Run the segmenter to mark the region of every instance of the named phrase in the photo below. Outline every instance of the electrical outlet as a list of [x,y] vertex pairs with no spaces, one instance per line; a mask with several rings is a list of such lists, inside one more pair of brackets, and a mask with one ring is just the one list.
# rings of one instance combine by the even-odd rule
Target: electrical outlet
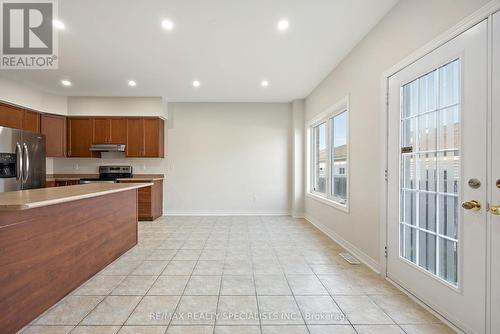
[[74,164],[74,170],[78,170],[79,168],[79,164]]

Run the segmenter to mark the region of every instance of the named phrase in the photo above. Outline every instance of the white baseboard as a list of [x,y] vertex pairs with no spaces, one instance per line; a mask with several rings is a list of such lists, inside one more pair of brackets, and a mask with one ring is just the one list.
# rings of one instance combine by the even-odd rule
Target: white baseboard
[[300,219],[304,219],[305,218],[305,214],[302,212],[292,212],[291,215],[292,218]]
[[290,211],[286,210],[253,210],[255,211],[247,210],[168,210],[162,215],[167,216],[290,216]]
[[380,274],[380,264],[375,260],[359,249],[348,241],[343,238],[335,232],[311,216],[305,213],[304,219],[305,219],[315,226],[333,240],[352,254],[376,273]]

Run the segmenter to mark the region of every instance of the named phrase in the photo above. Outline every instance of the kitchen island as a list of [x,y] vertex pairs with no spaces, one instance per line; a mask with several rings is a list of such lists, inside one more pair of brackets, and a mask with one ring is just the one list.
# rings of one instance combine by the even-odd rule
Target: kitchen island
[[128,250],[137,244],[138,197],[138,189],[151,186],[151,183],[118,183],[114,184],[91,184],[0,193],[0,310],[0,327],[3,333],[15,333],[62,298]]

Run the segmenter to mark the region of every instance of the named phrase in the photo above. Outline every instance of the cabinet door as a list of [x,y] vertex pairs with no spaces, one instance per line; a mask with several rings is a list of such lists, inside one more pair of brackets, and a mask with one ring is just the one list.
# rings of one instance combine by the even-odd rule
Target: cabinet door
[[111,119],[110,120],[110,140],[109,142],[113,144],[126,144],[127,140],[127,120],[124,118],[113,118]]
[[9,127],[11,128],[22,129],[22,125],[23,121],[24,113],[23,109],[12,106],[5,104],[0,104],[0,126]]
[[46,137],[46,151],[47,157],[64,157],[66,154],[66,118],[63,116],[43,114],[41,116],[41,131]]
[[144,119],[144,152],[143,156],[153,158],[164,158],[163,139],[163,135],[164,131],[163,126],[164,122],[160,119],[156,118],[154,119]]
[[40,132],[40,113],[28,110],[24,110],[23,117],[23,130],[34,132]]
[[68,157],[92,157],[92,152],[89,150],[92,143],[92,133],[93,127],[91,118],[69,118],[67,123],[68,135]]
[[93,132],[92,143],[95,144],[104,144],[109,142],[110,138],[110,123],[109,119],[101,118],[96,118],[94,119],[93,120]]
[[144,153],[144,124],[143,119],[137,118],[138,119],[132,118],[128,118],[127,121],[127,131],[126,154],[127,157],[142,157]]

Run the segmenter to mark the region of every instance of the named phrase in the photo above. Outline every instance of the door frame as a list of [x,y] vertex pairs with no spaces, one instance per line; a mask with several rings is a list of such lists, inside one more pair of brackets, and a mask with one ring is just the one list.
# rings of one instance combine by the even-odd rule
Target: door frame
[[[457,24],[417,50],[401,61],[383,72],[380,83],[380,110],[382,114],[380,121],[380,133],[382,158],[380,164],[380,169],[383,173],[380,177],[380,196],[382,204],[382,208],[380,216],[380,274],[401,289],[413,299],[443,320],[456,329],[456,327],[440,314],[433,310],[427,303],[416,296],[412,295],[402,287],[393,282],[387,278],[387,252],[388,214],[388,158],[388,145],[389,99],[389,78],[445,44],[474,26],[484,20],[488,20],[488,84],[489,84],[487,117],[490,121],[492,113],[491,79],[492,67],[492,33],[493,29],[492,24],[492,18],[495,13],[500,11],[500,0],[492,0],[475,12],[465,18]],[[487,333],[491,333],[491,304],[490,293],[487,293],[486,299],[487,307],[486,323]],[[491,239],[487,238],[487,258],[488,264],[491,257]],[[491,277],[489,272],[487,272],[487,291],[491,292]],[[487,219],[487,231],[491,231],[491,219]],[[489,172],[490,166],[487,167]]]

